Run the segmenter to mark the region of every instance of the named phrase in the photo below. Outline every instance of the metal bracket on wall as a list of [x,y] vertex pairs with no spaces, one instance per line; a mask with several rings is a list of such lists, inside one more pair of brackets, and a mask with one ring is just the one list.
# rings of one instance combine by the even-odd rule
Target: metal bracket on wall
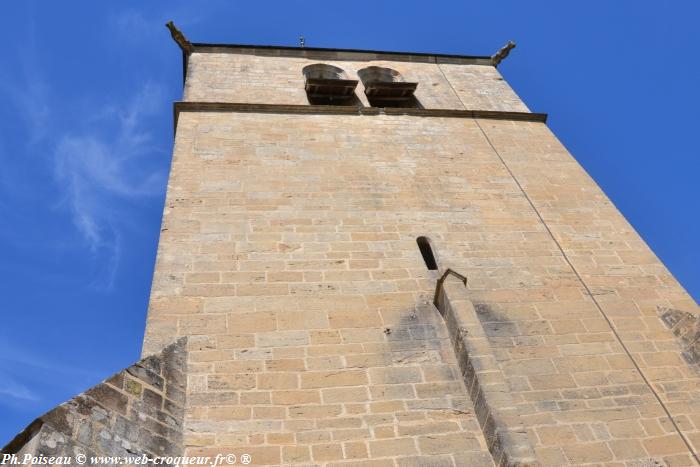
[[452,275],[456,277],[461,280],[466,288],[467,284],[467,277],[463,275],[456,272],[449,267],[437,281],[436,285],[436,289],[433,302],[436,307],[438,307],[438,299],[444,283],[448,275]]

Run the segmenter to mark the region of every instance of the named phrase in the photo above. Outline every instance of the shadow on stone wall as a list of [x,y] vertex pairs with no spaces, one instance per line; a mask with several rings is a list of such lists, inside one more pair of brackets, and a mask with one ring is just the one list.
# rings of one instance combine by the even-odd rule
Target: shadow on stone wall
[[[539,466],[523,424],[510,394],[510,388],[505,377],[500,370],[496,357],[488,339],[489,330],[481,321],[462,284],[446,283],[437,295],[436,306],[446,323],[462,376],[476,411],[476,415],[494,461],[496,465]],[[497,316],[491,312],[490,308],[481,306],[481,313],[490,313],[489,318],[498,325],[508,325],[508,321],[496,320]]]

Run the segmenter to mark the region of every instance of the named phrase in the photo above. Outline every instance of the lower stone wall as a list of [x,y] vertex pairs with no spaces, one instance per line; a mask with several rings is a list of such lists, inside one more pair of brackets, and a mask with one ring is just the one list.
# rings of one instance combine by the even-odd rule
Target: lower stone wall
[[[190,337],[185,455],[214,458],[218,455],[252,456],[251,465],[284,465],[342,467],[494,466],[476,417],[474,408],[462,382],[444,321],[426,296],[407,309],[399,300],[398,306],[391,300],[382,304],[386,313],[384,322],[375,319],[361,306],[342,308],[349,303],[318,300],[318,309],[291,309],[268,312],[242,310],[229,316],[229,330],[238,334]],[[335,329],[316,329],[318,317],[322,312]],[[256,306],[269,305],[269,300],[256,300]],[[297,329],[280,329],[290,325]]]
[[[182,454],[183,425],[186,389],[186,338],[181,338],[158,354],[143,359],[83,393],[51,410],[34,421],[0,451],[0,455],[15,454],[18,462],[24,463],[25,456],[36,457],[48,457],[57,456],[71,458],[70,464],[103,465],[118,464],[109,460],[91,461],[92,456],[133,457],[177,456]],[[76,462],[76,456],[85,456],[86,462]]]

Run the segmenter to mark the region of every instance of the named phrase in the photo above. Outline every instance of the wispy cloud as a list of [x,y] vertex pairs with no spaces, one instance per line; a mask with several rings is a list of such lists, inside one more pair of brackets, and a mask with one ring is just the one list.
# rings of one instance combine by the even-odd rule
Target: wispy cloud
[[44,401],[44,392],[51,388],[61,388],[68,393],[73,393],[81,391],[91,384],[98,382],[104,375],[98,372],[83,369],[57,361],[50,355],[36,352],[36,349],[28,347],[5,333],[0,332],[0,403],[12,406]]
[[37,401],[41,398],[34,392],[14,379],[9,375],[1,371],[0,372],[0,395],[14,399],[17,401]]
[[[88,251],[94,258],[99,270],[92,283],[95,288],[111,289],[121,257],[121,230],[129,221],[124,211],[140,200],[161,194],[167,174],[161,164],[154,164],[155,156],[164,156],[162,142],[155,142],[150,129],[150,118],[158,114],[165,101],[162,85],[152,82],[144,83],[125,103],[100,102],[101,98],[94,99],[90,107],[100,109],[89,115],[75,108],[76,104],[61,102],[52,96],[39,61],[35,59],[31,40],[29,40],[21,81],[9,79],[0,73],[0,92],[20,115],[29,157],[52,156],[48,161],[35,160],[41,166],[48,163],[50,178],[58,195],[57,209],[66,209],[79,236]],[[6,193],[15,196],[30,196],[24,184],[0,173],[0,187]],[[51,115],[62,115],[61,121],[55,122]],[[71,115],[80,115],[79,120]]]
[[[67,134],[60,137],[56,145],[54,171],[55,181],[63,192],[65,204],[72,214],[73,223],[91,252],[106,251],[112,257],[105,263],[111,265],[108,276],[112,277],[118,264],[121,250],[119,228],[119,201],[132,201],[159,194],[165,182],[166,175],[162,169],[144,172],[141,161],[162,150],[153,142],[144,120],[157,112],[163,93],[158,85],[147,83],[123,106],[106,106],[102,112],[91,119],[99,127],[112,129],[107,132],[94,128],[75,134]],[[129,170],[136,167],[140,170]]]
[[134,38],[135,35],[140,35],[152,33],[155,25],[144,16],[143,12],[135,10],[124,10],[111,17],[111,22],[117,31],[123,33],[123,37],[129,37]]
[[166,11],[161,11],[148,15],[139,10],[121,10],[111,16],[110,25],[115,32],[123,39],[130,42],[138,42],[154,36],[167,37],[164,26],[167,21],[174,20],[179,27],[186,28],[194,25],[204,20],[208,15],[212,14],[211,7],[217,8],[215,4],[211,4],[206,13],[200,8],[193,7],[193,4],[183,4],[171,7]]
[[[12,365],[33,368],[45,371],[72,377],[94,379],[100,376],[98,372],[86,370],[81,368],[61,363],[57,361],[49,355],[37,353],[34,346],[29,347],[14,339],[8,333],[0,333],[0,371],[8,372],[8,368]],[[83,384],[79,382],[76,384]]]
[[49,123],[51,114],[48,102],[49,100],[50,90],[40,65],[41,61],[37,54],[36,33],[36,23],[31,19],[27,24],[26,33],[17,47],[18,66],[15,70],[15,79],[11,78],[10,70],[0,71],[0,94],[4,95],[8,103],[13,104],[21,118],[24,122],[30,138],[28,143],[35,144],[45,137],[50,127]]

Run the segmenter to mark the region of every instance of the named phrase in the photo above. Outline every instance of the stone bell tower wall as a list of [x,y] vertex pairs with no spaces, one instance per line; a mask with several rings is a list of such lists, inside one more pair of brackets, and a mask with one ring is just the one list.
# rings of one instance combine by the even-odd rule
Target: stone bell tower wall
[[[482,361],[504,380],[513,408],[539,463],[546,465],[656,462],[691,466],[699,441],[697,364],[683,359],[681,343],[660,319],[658,310],[670,308],[697,313],[697,306],[543,123],[508,117],[480,118],[432,113],[435,109],[528,111],[502,80],[475,80],[473,76],[499,76],[487,65],[381,62],[420,82],[416,94],[426,111],[296,107],[307,105],[301,70],[307,63],[328,62],[350,72],[370,64],[332,58],[277,57],[266,54],[195,52],[190,57],[185,100],[257,104],[261,106],[181,107],[144,348],[149,353],[180,336],[190,336],[186,445],[191,452],[237,452],[255,446],[254,456],[270,464],[368,462],[360,465],[414,465],[431,458],[449,465],[490,464],[489,443],[462,377],[444,320],[432,303],[437,273],[427,269],[415,241],[418,236],[430,237],[441,271],[450,267],[469,277],[467,292],[494,356]],[[479,384],[488,385],[486,372]]]
[[[175,105],[176,136],[144,342],[143,360],[37,419],[0,453],[194,455],[250,455],[253,465],[385,466],[550,465],[680,466],[697,464],[700,439],[700,310],[591,178],[549,131],[541,114],[530,113],[492,65],[492,58],[192,44],[170,22],[168,26],[185,57],[185,99]],[[353,106],[308,105],[302,69],[313,62],[340,66],[352,81],[365,66],[389,67],[419,85],[411,108],[371,108],[360,82]],[[469,280],[441,282],[449,268]],[[426,253],[432,247],[437,266]]]
[[[292,105],[308,105],[302,70],[305,66],[316,63],[322,63],[336,66],[344,70],[350,79],[357,79],[357,71],[368,66],[378,66],[389,67],[401,73],[405,80],[419,83],[415,96],[425,109],[460,109],[528,112],[527,108],[493,66],[484,65],[487,59],[476,59],[454,58],[425,55],[398,55],[323,51],[248,49],[213,47],[199,47],[190,57],[183,101],[204,102],[223,102]],[[360,81],[356,93],[363,106],[369,106]]]

